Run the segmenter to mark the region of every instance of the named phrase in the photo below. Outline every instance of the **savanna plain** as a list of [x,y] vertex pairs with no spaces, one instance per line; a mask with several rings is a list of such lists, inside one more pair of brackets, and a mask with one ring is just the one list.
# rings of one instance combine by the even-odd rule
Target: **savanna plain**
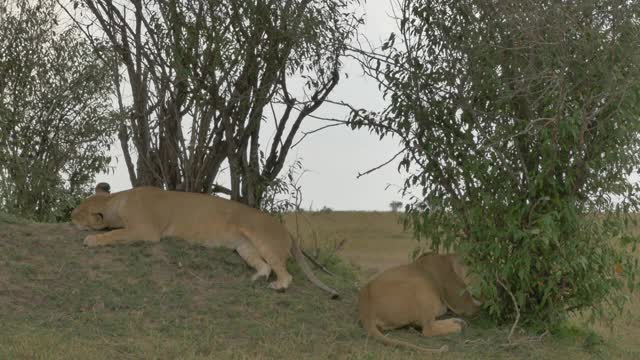
[[268,290],[266,281],[250,282],[252,272],[235,253],[224,249],[209,249],[166,238],[158,244],[138,244],[89,249],[82,246],[83,234],[69,224],[33,223],[0,213],[0,359],[422,359],[426,358],[457,359],[640,359],[640,294],[634,293],[623,314],[615,318],[610,326],[597,322],[589,326],[583,316],[576,315],[564,326],[541,336],[517,330],[510,341],[506,341],[511,326],[496,328],[482,316],[470,320],[468,329],[463,334],[425,339],[414,328],[392,331],[389,336],[432,348],[448,345],[449,353],[430,355],[399,348],[389,348],[367,338],[357,319],[356,297],[358,288],[380,270],[409,261],[411,253],[419,244],[404,232],[395,212],[343,212],[331,211],[287,215],[284,220],[291,231],[299,236],[304,248],[335,274],[326,275],[315,269],[318,275],[341,293],[341,300],[331,300],[306,280],[292,260],[288,265],[295,281],[284,294]]

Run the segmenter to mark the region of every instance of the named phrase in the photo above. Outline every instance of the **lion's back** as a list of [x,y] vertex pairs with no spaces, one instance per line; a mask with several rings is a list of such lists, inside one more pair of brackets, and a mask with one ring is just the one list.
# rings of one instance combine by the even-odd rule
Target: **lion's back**
[[[242,241],[243,231],[268,232],[285,229],[277,220],[266,214],[240,203],[211,195],[196,193],[168,191],[150,187],[140,187],[123,192],[124,200],[128,203],[124,217],[142,222],[160,231],[162,236],[170,236],[175,237],[209,246],[226,246],[233,247],[238,241]],[[279,231],[277,236],[288,239],[288,233]]]

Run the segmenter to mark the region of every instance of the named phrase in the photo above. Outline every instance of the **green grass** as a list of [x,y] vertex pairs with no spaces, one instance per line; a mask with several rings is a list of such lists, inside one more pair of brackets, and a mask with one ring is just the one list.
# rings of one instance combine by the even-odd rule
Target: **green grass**
[[[138,244],[89,249],[82,246],[83,235],[67,224],[0,223],[0,359],[424,359],[426,355],[407,350],[389,348],[367,339],[357,321],[356,294],[365,277],[347,262],[334,258],[322,259],[337,276],[333,277],[316,272],[325,282],[339,291],[343,299],[334,301],[307,281],[293,262],[288,263],[295,280],[285,294],[268,290],[266,281],[250,282],[252,272],[234,252],[223,249],[209,249],[168,238],[157,244]],[[504,346],[509,328],[496,329],[482,317],[472,320],[468,331],[459,335],[426,339],[413,329],[393,331],[390,336],[428,347],[449,346],[450,351],[439,359],[517,359],[570,357],[579,359],[640,358],[638,316],[637,311],[620,323],[628,334],[622,338],[576,325],[569,325],[548,336],[538,339],[516,332],[516,346]],[[374,250],[360,249],[364,252],[383,251],[384,228],[397,229],[393,214],[361,226],[368,230],[359,236],[356,227],[348,218],[367,219],[367,213],[335,213],[322,215],[320,219],[333,227],[318,222],[316,230],[324,248],[332,247],[335,239],[348,236],[352,244],[347,253],[369,242]],[[375,234],[370,230],[374,223],[379,227]]]
[[26,219],[21,218],[14,215],[3,212],[0,211],[0,225],[5,224],[27,224],[32,223],[32,222]]

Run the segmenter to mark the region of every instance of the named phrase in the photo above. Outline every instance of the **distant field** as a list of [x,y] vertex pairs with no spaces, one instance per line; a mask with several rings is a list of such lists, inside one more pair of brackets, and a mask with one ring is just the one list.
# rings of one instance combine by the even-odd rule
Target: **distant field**
[[[418,244],[403,232],[395,214],[370,212],[332,212],[328,213],[307,213],[297,221],[304,247],[312,252],[315,247],[322,249],[320,260],[336,273],[335,277],[319,275],[342,293],[342,301],[332,301],[307,281],[292,262],[289,267],[294,276],[294,283],[285,294],[268,291],[265,281],[250,284],[251,271],[235,253],[221,249],[208,249],[169,239],[155,245],[145,244],[89,249],[82,247],[83,235],[67,224],[35,224],[0,215],[0,359],[423,359],[431,357],[408,350],[388,348],[367,339],[357,322],[355,297],[362,282],[378,269],[409,261],[408,253]],[[411,329],[391,332],[390,336],[428,347],[450,346],[450,352],[436,359],[640,359],[640,297],[636,293],[626,315],[616,320],[613,332],[597,325],[594,332],[577,320],[557,334],[536,340],[516,333],[517,347],[504,346],[508,329],[494,329],[481,319],[474,319],[467,333],[427,340]],[[326,252],[342,243],[338,255],[346,261],[326,257]],[[295,218],[288,216],[286,225],[295,233]]]
[[410,262],[410,252],[420,244],[410,234],[403,231],[403,227],[399,220],[399,215],[388,212],[342,212],[322,212],[304,213],[300,215],[288,215],[285,219],[285,223],[292,233],[296,235],[296,216],[300,240],[306,248],[313,248],[317,246],[333,249],[343,242],[338,254],[349,261],[358,265],[366,272],[370,273],[393,266]]

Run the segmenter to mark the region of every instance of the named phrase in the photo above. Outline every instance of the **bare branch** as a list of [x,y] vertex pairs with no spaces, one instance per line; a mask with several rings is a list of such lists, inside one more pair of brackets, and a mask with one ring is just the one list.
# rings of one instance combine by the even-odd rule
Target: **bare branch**
[[362,173],[358,173],[357,178],[364,176],[380,169],[387,165],[393,161],[400,155],[406,151],[404,148],[398,152],[388,160],[381,164]]
[[506,291],[511,298],[514,308],[516,312],[516,317],[514,322],[510,330],[509,334],[507,338],[507,342],[511,343],[511,339],[516,327],[517,327],[520,317],[520,313],[518,304],[516,299],[512,292],[508,289],[506,285],[502,282],[497,273],[495,275],[496,280],[501,287]]
[[344,124],[340,123],[336,123],[332,124],[329,124],[315,129],[310,131],[304,131],[302,132],[303,136],[290,147],[294,148],[299,144],[309,135],[319,132],[328,128],[339,126],[345,126]]

